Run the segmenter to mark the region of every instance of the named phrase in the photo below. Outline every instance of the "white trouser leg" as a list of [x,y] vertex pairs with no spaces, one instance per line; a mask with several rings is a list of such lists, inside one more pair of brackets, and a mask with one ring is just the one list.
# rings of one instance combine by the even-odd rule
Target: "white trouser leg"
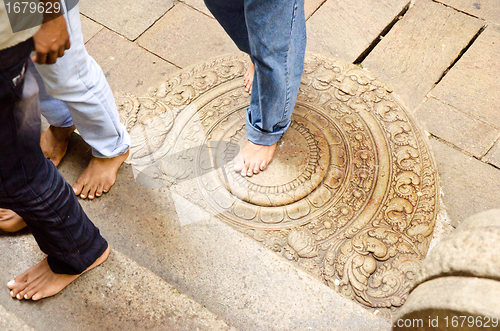
[[[65,52],[64,56],[58,59],[57,63],[52,65],[35,65],[44,82],[47,93],[54,98],[64,101],[68,108],[74,124],[83,138],[93,149],[93,156],[109,158],[117,156],[126,152],[130,146],[130,138],[124,126],[120,123],[119,116],[112,92],[101,68],[87,52],[84,45],[79,14],[78,4],[65,15],[70,36],[71,48]],[[45,114],[51,109],[45,109],[44,115],[47,119],[65,117],[65,114]],[[60,108],[51,111],[61,111]]]

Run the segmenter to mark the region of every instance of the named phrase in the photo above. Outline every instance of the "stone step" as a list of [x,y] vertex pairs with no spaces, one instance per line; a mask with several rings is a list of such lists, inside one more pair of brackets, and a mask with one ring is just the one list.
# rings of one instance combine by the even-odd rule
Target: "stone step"
[[[252,239],[239,232],[165,188],[145,188],[136,184],[131,167],[125,164],[120,170],[116,183],[109,193],[93,201],[81,201],[82,206],[114,248],[128,256],[207,308],[222,319],[239,330],[288,330],[299,321],[326,319],[342,321],[354,318],[375,320],[377,317],[357,303],[342,297],[333,290]],[[71,139],[68,153],[59,168],[69,182],[73,183],[90,158],[90,148],[75,134]],[[357,330],[370,330],[370,327],[358,326]]]
[[0,330],[5,331],[34,331],[34,329],[29,326],[21,319],[12,312],[8,310],[0,304]]
[[[69,330],[73,331],[80,330],[235,330],[201,305],[180,292],[150,271],[140,266],[133,260],[113,248],[108,260],[101,266],[81,276],[58,295],[38,302],[19,301],[10,297],[6,288],[2,287],[0,298],[0,330]],[[43,254],[39,249],[34,239],[26,230],[21,234],[0,236],[0,266],[0,283],[4,284],[14,276],[22,272],[43,258]]]

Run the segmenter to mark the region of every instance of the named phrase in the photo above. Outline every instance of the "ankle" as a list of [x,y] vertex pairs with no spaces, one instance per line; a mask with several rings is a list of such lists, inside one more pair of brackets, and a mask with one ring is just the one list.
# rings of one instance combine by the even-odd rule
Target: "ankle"
[[48,130],[50,130],[50,131],[55,138],[59,140],[64,140],[69,138],[72,133],[75,129],[75,126],[73,125],[69,127],[58,127],[50,125]]

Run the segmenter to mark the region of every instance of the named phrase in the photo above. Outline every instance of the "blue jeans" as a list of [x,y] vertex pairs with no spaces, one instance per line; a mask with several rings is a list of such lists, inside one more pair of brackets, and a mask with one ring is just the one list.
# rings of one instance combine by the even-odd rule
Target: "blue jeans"
[[48,264],[53,272],[63,274],[79,274],[86,270],[96,259],[102,255],[108,246],[107,242],[100,234],[98,230],[83,211],[71,187],[49,160],[45,158],[40,148],[40,136],[41,122],[39,108],[38,89],[35,79],[27,70],[28,59],[32,48],[32,39],[9,48],[0,51],[0,208],[11,209],[22,217],[30,229],[42,251],[48,255]]
[[[40,90],[42,114],[51,125],[58,127],[68,127],[74,124],[82,137],[92,148],[92,152],[94,157],[108,158],[115,157],[128,151],[131,143],[130,138],[123,124],[120,123],[119,115],[113,94],[101,68],[87,52],[84,44],[79,13],[78,4],[65,15],[72,48],[66,50],[65,55],[52,65],[34,65],[40,75],[34,74],[39,82]],[[36,70],[31,68],[32,73]]]
[[224,29],[236,44],[240,50],[250,55],[251,59],[255,66],[255,72],[251,97],[250,106],[247,110],[246,123],[247,138],[254,143],[262,145],[271,145],[277,142],[283,135],[289,126],[291,117],[296,100],[303,70],[306,42],[306,30],[304,8],[304,0],[205,0],[205,4]]

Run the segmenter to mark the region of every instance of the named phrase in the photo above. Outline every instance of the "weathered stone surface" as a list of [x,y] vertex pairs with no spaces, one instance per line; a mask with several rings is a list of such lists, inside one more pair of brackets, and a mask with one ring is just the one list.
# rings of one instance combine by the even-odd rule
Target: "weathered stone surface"
[[[415,3],[414,7],[410,8],[406,14],[389,32],[361,64],[375,74],[397,92],[397,93],[411,109],[415,109],[427,93],[432,89],[443,73],[453,62],[483,25],[484,22],[437,3],[427,0],[422,0]],[[464,85],[470,86],[470,81],[465,81]]]
[[[155,189],[138,186],[135,182],[131,167],[125,164],[119,171],[117,181],[109,193],[94,201],[80,201],[85,211],[102,232],[112,247],[122,252],[204,306],[222,319],[241,331],[270,330],[290,330],[291,318],[295,317],[300,320],[309,320],[333,316],[341,321],[355,317],[371,319],[378,318],[356,303],[342,297],[333,290],[253,240],[213,217],[201,208],[164,187]],[[72,136],[68,153],[59,168],[69,183],[73,183],[85,168],[91,155],[89,147],[78,137]],[[0,263],[0,276],[4,266],[12,260]],[[22,246],[11,247],[14,252],[22,251]],[[362,327],[355,330],[373,331],[370,327]],[[8,277],[0,278],[0,283],[8,281]],[[6,259],[8,255],[0,255]],[[100,308],[88,307],[92,310]]]
[[472,157],[468,157],[459,151],[435,139],[431,139],[431,145],[435,155],[440,177],[440,181],[443,193],[444,193],[443,200],[445,206],[454,226],[458,225],[460,221],[474,214],[490,209],[498,208],[499,195],[500,189],[500,172],[495,168]]
[[500,280],[500,220],[495,226],[483,227],[468,229],[458,232],[454,232],[446,238],[442,239],[423,261],[414,284],[420,284],[430,279],[447,276],[470,276]]
[[199,11],[200,11],[213,18],[213,16],[205,5],[204,0],[180,0],[187,5],[194,8]]
[[380,34],[387,25],[392,22],[409,2],[408,0],[343,0],[339,1],[327,1],[320,8],[307,22],[308,43],[307,50],[335,56],[351,62],[358,58]]
[[[305,0],[305,13],[306,19],[307,19],[327,0]],[[213,16],[207,8],[203,0],[182,0],[180,1],[202,12],[211,17],[213,17]]]
[[500,27],[493,25],[489,25],[481,34],[468,50],[430,94],[431,95],[464,112],[469,113],[478,118],[482,119],[496,127],[500,127],[500,113],[498,110],[500,102],[500,93],[497,92],[500,85],[500,75],[498,75],[500,68]]
[[111,31],[104,29],[85,45],[90,55],[100,64],[111,87],[114,91],[119,90],[134,91],[134,93],[146,93],[149,87],[157,85],[160,81],[164,80],[167,75],[178,70],[178,68]]
[[146,0],[139,2],[131,0],[117,0],[113,1],[99,0],[84,0],[79,2],[80,12],[86,16],[131,40],[134,40],[170,9],[173,5],[173,0]]
[[327,0],[305,0],[304,7],[306,20],[311,17],[311,15]]
[[487,162],[499,168],[500,168],[500,140],[495,143],[495,144],[482,160],[486,162]]
[[103,29],[103,25],[98,24],[81,14],[80,13],[80,17],[84,43],[86,43],[100,31]]
[[421,122],[425,130],[442,139],[464,150],[478,158],[480,158],[486,154],[498,137],[500,133],[500,129],[489,124],[469,114],[458,110],[432,97],[428,97],[418,109],[415,114],[416,118]]
[[[199,304],[177,290],[150,271],[138,265],[135,261],[112,249],[110,256],[104,264],[83,275],[72,283],[62,292],[55,296],[34,304],[15,300],[10,297],[6,288],[2,289],[0,297],[0,304],[19,315],[23,315],[23,320],[38,330],[58,330],[62,331],[91,330],[235,330]],[[1,253],[0,257],[0,280],[3,285],[15,275],[19,274],[44,257],[31,234],[23,234],[0,239]]]
[[184,4],[178,4],[163,17],[150,29],[136,41],[143,47],[178,66],[183,67],[219,55],[238,52],[238,49],[216,20],[212,19]]
[[[136,172],[157,182],[156,187],[167,186],[172,191],[290,260],[341,293],[370,307],[400,306],[404,301],[412,275],[427,250],[436,218],[439,192],[433,161],[423,137],[411,118],[392,98],[385,85],[368,72],[338,59],[312,54],[307,56],[303,78],[290,128],[278,145],[272,162],[265,171],[250,178],[244,177],[234,171],[233,160],[245,142],[245,110],[249,103],[249,94],[245,92],[241,81],[249,62],[247,56],[230,56],[213,59],[206,63],[187,68],[165,81],[148,97],[138,98],[129,94],[117,99],[122,118],[132,137],[130,160]],[[398,277],[398,286],[384,286],[386,277]]]
[[[493,330],[498,328],[500,312],[500,282],[494,280],[469,277],[443,277],[426,282],[417,287],[410,295],[406,303],[398,313],[395,320],[395,326],[401,318],[400,326],[406,321],[410,321],[407,327],[400,328],[394,327],[393,330],[459,330],[463,331],[470,330]],[[467,319],[463,325],[461,316],[474,318],[474,323],[469,325]],[[488,328],[479,328],[479,319],[483,327],[488,320]],[[452,319],[458,321],[458,325],[452,323]],[[434,322],[437,317],[438,323]]]
[[495,0],[473,0],[475,1],[467,0],[437,0],[437,1],[457,9],[465,12],[471,15],[478,17],[497,24],[500,24],[500,8]]
[[491,209],[474,215],[461,222],[459,226],[454,230],[458,232],[465,231],[470,229],[483,228],[496,227],[500,227],[500,209]]
[[36,331],[29,326],[21,319],[0,305],[0,330],[5,331]]

